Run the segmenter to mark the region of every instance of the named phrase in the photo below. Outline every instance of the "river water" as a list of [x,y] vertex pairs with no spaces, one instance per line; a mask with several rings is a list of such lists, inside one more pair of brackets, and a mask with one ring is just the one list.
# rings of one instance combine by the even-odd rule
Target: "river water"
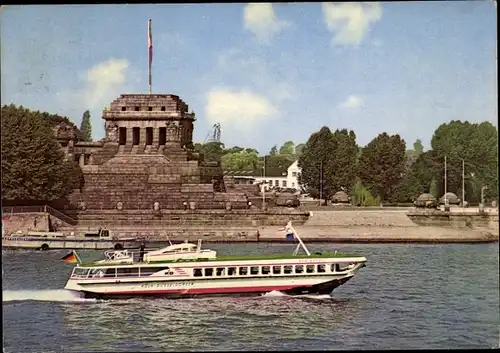
[[[491,348],[499,348],[499,243],[489,244],[451,245],[381,244],[357,245],[309,244],[310,250],[326,252],[335,249],[363,254],[368,258],[367,265],[350,281],[335,290],[331,296],[292,298],[273,293],[257,298],[218,298],[174,300],[163,299],[100,301],[79,299],[62,289],[73,266],[60,260],[68,250],[43,252],[10,250],[2,252],[3,280],[3,324],[4,348],[6,352],[84,352],[247,350],[310,350],[376,349]],[[249,254],[293,252],[293,244],[220,244],[209,246],[223,254]],[[85,260],[99,258],[100,253],[82,251],[79,255]]]

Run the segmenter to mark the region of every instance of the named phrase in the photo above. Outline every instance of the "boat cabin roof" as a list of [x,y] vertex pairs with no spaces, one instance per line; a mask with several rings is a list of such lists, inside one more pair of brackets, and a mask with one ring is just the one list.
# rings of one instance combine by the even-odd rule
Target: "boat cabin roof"
[[197,248],[197,245],[190,243],[180,243],[182,244],[177,244],[171,245],[163,249],[165,251],[187,250],[192,250]]
[[[354,254],[330,253],[324,253],[325,254],[297,255],[273,254],[257,256],[225,256],[214,259],[205,259],[202,261],[195,261],[202,263],[241,261],[284,260],[288,260],[292,261],[300,259],[305,259],[313,261],[318,259],[331,258],[341,260],[346,257],[346,261],[353,261],[353,260],[365,262],[366,258],[360,255]],[[145,263],[123,264],[98,264],[94,262],[90,263],[83,263],[78,265],[78,267],[134,267],[141,266],[139,267],[157,266],[165,264],[178,264],[184,262],[180,260],[163,260],[159,261],[152,261]],[[234,266],[244,266],[247,264],[243,262],[240,264],[230,264]],[[192,260],[187,260],[187,262],[192,262]],[[305,265],[308,263],[302,263]]]

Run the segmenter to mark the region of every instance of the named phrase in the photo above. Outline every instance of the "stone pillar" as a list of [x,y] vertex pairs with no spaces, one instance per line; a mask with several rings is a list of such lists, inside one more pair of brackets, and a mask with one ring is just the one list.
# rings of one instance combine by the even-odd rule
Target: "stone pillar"
[[139,138],[139,145],[145,145],[146,143],[146,128],[144,127],[140,127]]
[[84,166],[85,160],[85,154],[81,153],[83,154],[80,154],[79,159],[79,164],[80,166]]
[[188,141],[186,142],[192,142],[193,134],[193,124],[191,121],[188,126],[188,138],[187,136]]
[[131,126],[127,126],[127,130],[126,131],[127,137],[126,144],[127,146],[131,146],[133,142],[133,128]]
[[168,146],[172,146],[177,144],[177,128],[175,124],[176,123],[168,123],[166,127],[166,145]]
[[159,129],[158,127],[154,127],[153,130],[153,136],[152,145],[154,146],[158,146],[159,144]]
[[93,157],[92,153],[90,153],[88,159],[88,164],[91,165],[93,164]]

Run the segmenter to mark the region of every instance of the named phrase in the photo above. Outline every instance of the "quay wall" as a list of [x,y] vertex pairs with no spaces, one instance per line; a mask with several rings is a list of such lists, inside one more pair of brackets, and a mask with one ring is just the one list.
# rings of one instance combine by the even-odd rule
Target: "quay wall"
[[[489,211],[482,215],[467,214],[458,212],[426,214],[422,213],[416,214],[417,220],[408,216],[409,208],[391,209],[340,209],[315,210],[310,212],[300,212],[282,209],[267,213],[257,209],[227,211],[223,210],[164,210],[156,212],[152,210],[119,211],[115,210],[105,210],[94,213],[85,212],[78,215],[79,220],[76,226],[66,225],[56,230],[77,235],[103,227],[109,228],[112,236],[122,237],[143,237],[159,239],[221,241],[257,241],[257,231],[261,241],[284,241],[285,237],[281,229],[290,219],[300,236],[311,241],[348,242],[455,242],[494,241],[498,240],[498,212]],[[14,222],[6,221],[7,227],[11,232],[23,227],[27,230],[47,231],[50,227],[50,220],[48,214],[12,214]],[[34,217],[37,221],[37,230],[32,226]]]
[[430,211],[413,211],[408,213],[407,217],[416,224],[420,226],[435,226],[455,228],[489,228],[498,230],[499,219],[498,218],[498,212],[486,212],[473,214],[469,212],[458,212]]
[[28,232],[29,231],[44,232],[48,232],[50,229],[50,223],[49,214],[45,212],[29,212],[27,213],[12,213],[2,214],[2,233],[8,234],[17,232],[18,231]]

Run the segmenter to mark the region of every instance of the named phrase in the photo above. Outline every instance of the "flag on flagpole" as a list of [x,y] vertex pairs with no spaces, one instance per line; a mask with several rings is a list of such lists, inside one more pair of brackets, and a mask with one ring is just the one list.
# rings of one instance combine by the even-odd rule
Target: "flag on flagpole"
[[148,42],[149,62],[149,87],[150,93],[151,95],[152,77],[152,72],[151,74],[152,68],[153,46],[152,39],[152,23],[151,19],[149,19],[148,24]]
[[72,252],[64,256],[62,259],[63,260],[68,263],[78,263],[78,257],[75,251],[73,250]]

